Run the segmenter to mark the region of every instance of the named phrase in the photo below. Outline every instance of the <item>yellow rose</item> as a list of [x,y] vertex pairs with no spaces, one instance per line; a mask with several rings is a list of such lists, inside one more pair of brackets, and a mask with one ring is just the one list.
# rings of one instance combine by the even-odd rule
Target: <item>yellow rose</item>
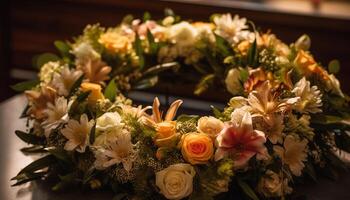
[[312,56],[306,52],[302,50],[300,50],[297,55],[294,61],[294,64],[297,66],[298,70],[307,76],[311,75],[312,74],[317,74],[325,80],[329,80],[329,76],[326,70],[319,66]]
[[187,161],[192,164],[202,164],[207,163],[208,160],[213,156],[214,150],[212,139],[206,134],[202,133],[190,133],[183,136],[181,146],[181,150],[182,154]]
[[208,117],[201,117],[198,121],[198,129],[199,131],[208,135],[214,140],[219,133],[224,127],[224,123],[220,120],[214,117],[210,116]]
[[94,104],[100,99],[104,99],[104,97],[101,90],[102,90],[101,86],[99,84],[91,83],[82,83],[81,86],[81,90],[84,92],[90,91],[90,93],[88,97],[88,100],[89,104]]
[[155,144],[159,147],[169,147],[176,146],[177,138],[178,140],[179,133],[176,132],[176,122],[174,121],[162,121],[164,122],[157,123],[155,126],[156,131]]
[[132,43],[131,38],[128,37],[124,35],[120,34],[116,32],[108,32],[101,35],[98,41],[100,43],[108,50],[114,53],[127,53],[128,51],[132,49]]

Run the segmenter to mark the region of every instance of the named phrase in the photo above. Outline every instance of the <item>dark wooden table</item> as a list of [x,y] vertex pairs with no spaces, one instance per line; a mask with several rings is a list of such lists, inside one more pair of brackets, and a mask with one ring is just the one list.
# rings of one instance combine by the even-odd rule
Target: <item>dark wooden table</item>
[[[10,187],[11,182],[10,181],[11,177],[15,176],[18,171],[31,162],[34,158],[22,154],[19,149],[26,146],[26,144],[22,142],[15,136],[14,131],[18,129],[25,130],[25,121],[18,118],[26,103],[26,99],[22,96],[19,95],[11,98],[0,104],[0,126],[1,130],[0,135],[0,200],[74,200],[84,199],[85,200],[100,199],[107,200],[112,199],[113,195],[111,192],[102,191],[87,192],[83,193],[79,191],[61,192],[52,192],[45,182],[39,182],[18,187]],[[336,182],[326,179],[320,179],[317,185],[310,182],[297,187],[297,194],[304,194],[311,200],[350,200],[350,173],[342,175]]]

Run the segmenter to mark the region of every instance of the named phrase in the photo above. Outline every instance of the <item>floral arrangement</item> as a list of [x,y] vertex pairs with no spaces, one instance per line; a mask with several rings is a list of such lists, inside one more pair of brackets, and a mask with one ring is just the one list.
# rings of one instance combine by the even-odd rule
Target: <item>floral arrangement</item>
[[[28,100],[28,105],[21,116],[28,119],[28,132],[16,131],[17,137],[32,145],[21,150],[27,154],[37,154],[43,156],[24,168],[13,179],[16,185],[43,178],[52,179],[56,182],[52,189],[57,190],[76,185],[86,188],[111,188],[117,195],[117,199],[129,198],[144,199],[226,199],[233,196],[233,190],[252,199],[279,198],[291,195],[295,184],[307,176],[316,180],[316,172],[335,177],[337,170],[347,168],[339,153],[350,152],[349,119],[349,97],[341,91],[339,82],[335,76],[339,69],[339,62],[335,60],[330,62],[327,69],[315,60],[310,52],[310,38],[304,34],[294,43],[287,45],[270,32],[257,31],[253,23],[236,15],[226,14],[214,14],[209,22],[197,22],[183,21],[170,10],[166,10],[164,19],[155,21],[146,12],[142,20],[127,15],[119,26],[106,29],[97,24],[87,26],[81,35],[70,41],[55,41],[60,56],[45,52],[34,60],[39,69],[38,80],[16,84],[12,88],[24,92]],[[175,118],[182,101],[174,101],[166,112],[160,111],[160,102],[156,97],[152,106],[136,106],[126,96],[129,90],[152,88],[163,75],[176,76],[179,82],[190,74],[194,74],[188,81],[196,82],[195,94],[199,95],[212,88],[219,92],[232,94],[224,111],[213,107],[213,116],[181,115]]]

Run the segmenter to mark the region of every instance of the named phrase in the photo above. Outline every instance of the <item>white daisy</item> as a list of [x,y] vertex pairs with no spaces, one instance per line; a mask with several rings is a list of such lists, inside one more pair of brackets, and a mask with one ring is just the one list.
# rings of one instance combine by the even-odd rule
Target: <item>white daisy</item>
[[64,147],[65,150],[70,151],[75,150],[79,152],[85,152],[86,147],[88,146],[89,140],[89,135],[94,124],[94,120],[89,121],[87,116],[88,115],[84,114],[80,116],[80,121],[74,120],[75,119],[70,119],[67,124],[61,131],[62,135],[64,135],[68,140],[66,143]]
[[49,137],[51,130],[55,129],[60,124],[68,121],[69,117],[68,116],[68,111],[70,106],[72,102],[68,103],[67,99],[63,97],[58,97],[53,104],[49,102],[47,105],[47,109],[44,110],[44,112],[47,116],[47,118],[42,124],[45,130],[45,137]]
[[305,113],[308,112],[313,113],[322,112],[322,110],[318,107],[322,107],[322,102],[321,97],[322,99],[322,93],[318,90],[317,86],[310,86],[310,82],[305,79],[307,78],[304,77],[296,83],[292,91],[299,99],[295,105],[294,104],[294,109],[301,113]]
[[114,139],[115,140],[110,141],[105,147],[97,147],[94,152],[95,154],[96,160],[94,164],[96,168],[101,170],[109,167],[115,164],[119,164],[122,163],[124,168],[126,171],[130,171],[132,167],[132,165],[136,158],[136,145],[132,144],[131,140],[131,136],[129,132],[124,131],[119,133],[118,133]]
[[233,45],[237,44],[241,41],[245,40],[252,41],[254,38],[254,33],[251,32],[245,29],[248,29],[248,27],[246,18],[241,18],[240,19],[238,15],[235,15],[233,19],[230,13],[217,16],[214,18],[214,22],[216,26],[216,30],[214,32],[218,35],[226,39],[229,43]]
[[69,67],[68,66],[64,66],[64,67],[59,74],[56,72],[53,76],[52,84],[57,90],[59,95],[63,95],[66,96],[68,95],[70,90],[73,85],[77,80],[83,73],[82,71],[73,69],[69,69]]

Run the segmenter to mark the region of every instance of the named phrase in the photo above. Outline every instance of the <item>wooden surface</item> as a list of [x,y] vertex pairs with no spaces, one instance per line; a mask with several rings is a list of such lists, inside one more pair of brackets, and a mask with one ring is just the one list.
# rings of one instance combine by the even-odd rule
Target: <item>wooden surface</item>
[[[0,104],[0,126],[1,130],[0,135],[0,200],[75,200],[88,200],[99,199],[107,200],[112,199],[113,195],[112,193],[107,191],[81,192],[77,190],[58,192],[51,192],[46,182],[38,182],[34,184],[17,187],[10,187],[10,178],[16,175],[17,172],[34,159],[24,155],[18,150],[21,148],[27,146],[15,136],[14,131],[18,129],[25,130],[25,121],[18,118],[24,107],[26,102],[24,96],[16,96]],[[350,200],[350,194],[349,188],[350,182],[350,173],[342,175],[337,182],[332,181],[321,177],[317,185],[311,182],[306,182],[305,184],[297,186],[297,196],[302,195],[307,195],[309,200]]]

